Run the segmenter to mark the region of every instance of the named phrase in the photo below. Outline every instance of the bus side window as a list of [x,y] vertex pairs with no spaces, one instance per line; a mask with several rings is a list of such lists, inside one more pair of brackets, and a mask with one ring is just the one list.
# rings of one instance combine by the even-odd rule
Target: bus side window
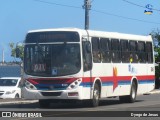
[[119,40],[117,39],[111,39],[111,43],[112,49],[111,47],[112,51],[112,61],[113,63],[117,63],[121,62],[121,53],[119,49],[120,43],[119,45]]
[[130,53],[129,60],[132,64],[132,61],[134,63],[138,63],[139,59],[139,55],[137,53],[137,41],[130,41],[129,43]]
[[124,63],[128,63],[129,61],[129,53],[128,44],[128,40],[122,40],[120,41],[121,47],[121,52],[122,62]]
[[111,55],[110,48],[111,50],[110,42],[109,38],[102,38],[100,39],[101,51],[101,56],[102,54],[101,58],[102,56],[102,61],[103,63],[107,63],[111,62]]
[[138,44],[138,49],[137,47],[138,51],[139,56],[138,54],[139,58],[139,62],[141,63],[145,63],[146,62],[146,58],[145,47],[145,42],[139,41]]
[[92,40],[92,47],[93,61],[95,63],[100,63],[101,61],[101,56],[100,47],[99,38],[93,37]]
[[153,58],[152,47],[152,43],[150,42],[146,42],[146,47],[145,45],[146,49],[147,58],[146,58],[148,63],[153,63]]

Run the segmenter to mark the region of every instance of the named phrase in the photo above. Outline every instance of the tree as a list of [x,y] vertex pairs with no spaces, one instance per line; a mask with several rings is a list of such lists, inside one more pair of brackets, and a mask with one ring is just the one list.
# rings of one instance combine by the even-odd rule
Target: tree
[[17,45],[19,44],[15,45],[15,43],[9,43],[9,45],[11,49],[11,55],[12,57],[16,57],[16,48],[19,48],[20,52],[20,56],[18,57],[22,62],[24,55],[24,51],[23,53],[24,47],[23,45]]
[[155,67],[155,71],[156,81],[155,80],[156,84],[155,84],[157,89],[158,88],[160,87],[160,64],[159,66],[160,62],[160,30],[158,29],[156,30],[151,32],[151,33],[153,40],[154,44],[155,58],[156,63],[158,63],[158,66]]

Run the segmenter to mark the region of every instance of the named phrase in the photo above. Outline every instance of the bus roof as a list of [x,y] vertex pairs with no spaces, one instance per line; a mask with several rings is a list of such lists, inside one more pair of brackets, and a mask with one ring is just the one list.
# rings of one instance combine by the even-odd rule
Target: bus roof
[[[115,32],[109,32],[101,31],[91,30],[87,30],[90,37],[102,37],[107,38],[122,39],[133,40],[152,41],[152,39],[151,35],[143,36],[145,35],[140,35],[130,34]],[[52,29],[53,28],[49,29],[44,29],[32,30],[27,33],[40,32],[55,31],[76,31],[82,35],[86,36],[87,34],[86,30],[77,28],[56,28]]]

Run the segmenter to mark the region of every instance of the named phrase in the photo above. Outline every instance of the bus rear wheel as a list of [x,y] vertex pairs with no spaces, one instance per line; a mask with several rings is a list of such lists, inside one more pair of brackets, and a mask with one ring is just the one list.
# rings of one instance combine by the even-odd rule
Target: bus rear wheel
[[131,88],[131,90],[130,95],[124,96],[120,96],[119,99],[121,102],[134,103],[136,99],[137,93],[137,87],[135,82],[133,82]]

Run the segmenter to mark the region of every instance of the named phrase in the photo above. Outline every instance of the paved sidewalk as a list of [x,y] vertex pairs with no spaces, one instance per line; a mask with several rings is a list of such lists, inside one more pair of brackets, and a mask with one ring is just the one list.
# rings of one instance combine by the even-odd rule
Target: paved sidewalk
[[152,94],[160,94],[160,89],[154,89],[154,90],[148,93]]
[[[0,99],[0,105],[5,104],[17,104],[22,103],[20,104],[31,103],[35,103],[39,101],[37,100],[28,100],[21,98],[23,99]],[[156,89],[148,93],[144,94],[145,95],[156,94],[160,94],[160,89]]]

